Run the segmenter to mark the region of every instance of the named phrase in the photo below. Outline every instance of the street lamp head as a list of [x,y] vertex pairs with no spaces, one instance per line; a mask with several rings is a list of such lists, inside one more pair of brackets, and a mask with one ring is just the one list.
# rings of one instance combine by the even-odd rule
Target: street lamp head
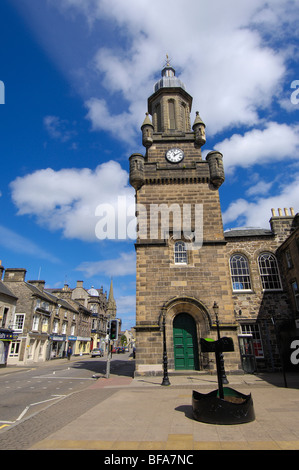
[[213,310],[216,316],[217,314],[218,316],[219,307],[216,301],[214,301]]

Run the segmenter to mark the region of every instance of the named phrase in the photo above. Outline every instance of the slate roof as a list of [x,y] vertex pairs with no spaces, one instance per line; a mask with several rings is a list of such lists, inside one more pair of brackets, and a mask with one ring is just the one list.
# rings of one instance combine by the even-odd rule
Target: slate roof
[[225,239],[241,237],[259,237],[272,236],[274,235],[272,231],[270,230],[265,229],[261,228],[248,228],[240,229],[242,228],[238,229],[233,229],[225,231],[224,234]]
[[19,298],[13,294],[4,284],[1,280],[0,282],[0,294],[2,294],[6,295],[15,299]]

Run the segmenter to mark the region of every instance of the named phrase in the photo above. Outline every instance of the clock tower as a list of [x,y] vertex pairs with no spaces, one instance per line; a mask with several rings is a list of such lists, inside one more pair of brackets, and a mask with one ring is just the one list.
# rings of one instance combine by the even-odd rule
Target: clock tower
[[234,370],[238,368],[237,326],[234,319],[232,294],[218,190],[224,180],[223,158],[219,151],[211,151],[203,160],[201,148],[206,143],[205,126],[197,111],[191,128],[190,117],[193,99],[187,92],[184,85],[176,76],[174,68],[167,61],[161,77],[154,86],[154,92],[148,99],[148,111],[141,127],[143,144],[146,150],[144,155],[137,153],[130,156],[130,184],[135,188],[136,196],[137,233],[136,248],[136,375],[160,375],[163,371],[163,323],[165,324],[168,371],[208,371],[215,368],[207,354],[201,352],[199,342],[200,337],[217,338],[216,325],[212,307],[216,300],[219,307],[219,322],[222,336],[232,336],[235,344],[235,352],[229,354],[225,364],[226,370]]

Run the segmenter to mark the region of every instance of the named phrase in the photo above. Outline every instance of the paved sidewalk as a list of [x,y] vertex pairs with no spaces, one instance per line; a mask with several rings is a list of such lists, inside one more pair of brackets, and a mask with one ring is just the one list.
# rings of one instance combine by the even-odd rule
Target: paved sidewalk
[[229,386],[245,394],[252,394],[256,418],[253,422],[236,425],[217,425],[201,423],[192,418],[192,389],[206,394],[217,387],[217,377],[210,375],[169,376],[171,386],[161,386],[162,377],[144,377],[132,378],[111,375],[109,379],[100,376],[88,389],[99,392],[103,389],[115,389],[115,393],[83,413],[68,424],[31,447],[36,450],[105,450],[109,451],[126,450],[165,450],[299,450],[299,374],[286,374],[287,388],[281,374],[277,374],[228,376]]

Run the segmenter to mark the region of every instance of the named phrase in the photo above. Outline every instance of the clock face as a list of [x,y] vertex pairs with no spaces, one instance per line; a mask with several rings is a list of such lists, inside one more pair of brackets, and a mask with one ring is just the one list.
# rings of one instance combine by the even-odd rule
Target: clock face
[[166,158],[169,162],[173,163],[177,163],[181,161],[184,157],[184,153],[181,149],[177,148],[171,148],[173,149],[169,149],[166,153]]

